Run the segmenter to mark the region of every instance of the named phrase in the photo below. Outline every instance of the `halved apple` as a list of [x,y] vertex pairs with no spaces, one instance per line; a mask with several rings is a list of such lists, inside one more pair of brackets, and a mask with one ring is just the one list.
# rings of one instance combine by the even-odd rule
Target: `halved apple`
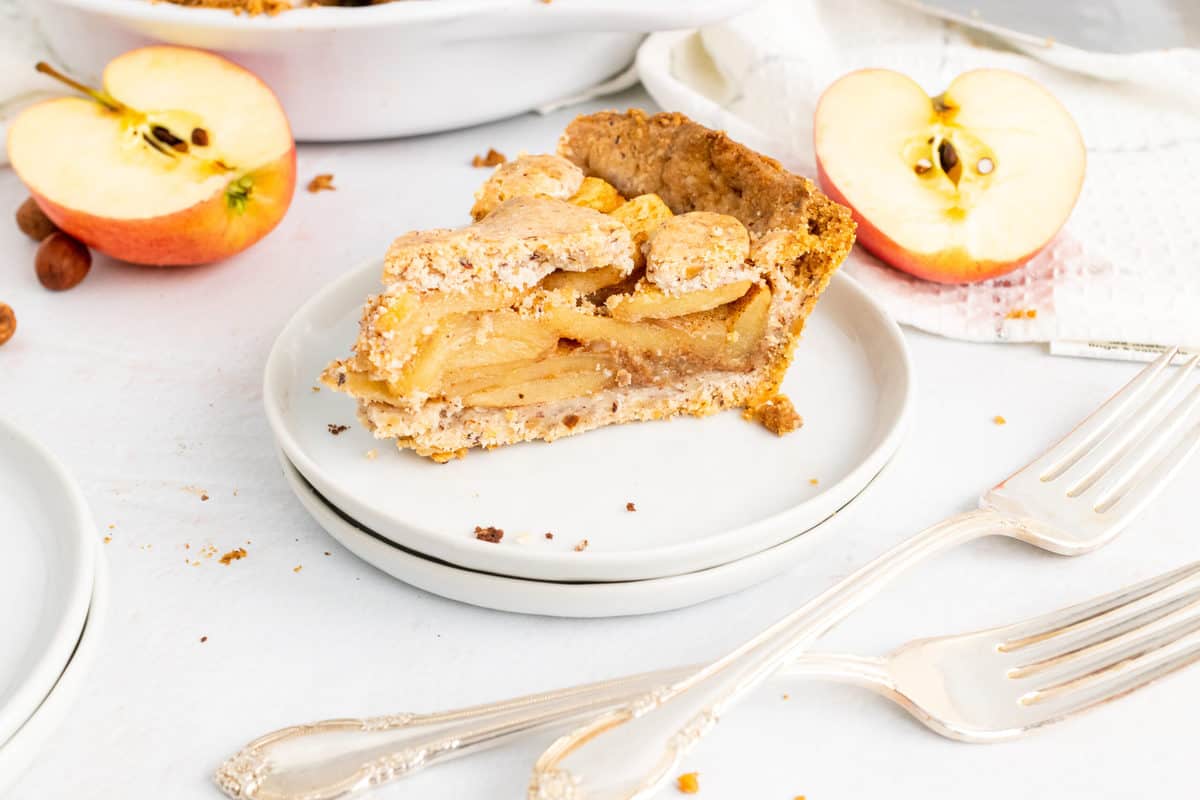
[[831,198],[850,207],[858,224],[858,242],[888,264],[922,278],[949,283],[977,281],[1009,272],[1030,259],[1049,242],[1066,221],[1081,191],[1087,157],[1079,129],[1065,108],[1039,83],[1016,73],[991,68],[967,72],[954,79],[944,93],[932,99],[913,79],[891,70],[869,69],[851,73],[834,82],[823,94],[815,112],[814,141],[820,182]]
[[253,74],[223,58],[204,51],[156,45],[124,53],[105,67],[102,90],[89,89],[41,63],[38,68],[90,96],[52,99],[29,108],[16,119],[8,135],[8,153],[14,168],[44,212],[62,229],[97,250],[124,261],[162,266],[205,263],[228,257],[255,243],[279,223],[292,200],[295,182],[295,148],[288,121],[274,93]]

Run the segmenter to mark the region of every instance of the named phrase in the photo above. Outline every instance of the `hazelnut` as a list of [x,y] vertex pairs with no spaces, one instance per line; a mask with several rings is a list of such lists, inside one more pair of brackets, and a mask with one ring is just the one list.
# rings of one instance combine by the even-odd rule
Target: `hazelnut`
[[8,305],[4,303],[0,303],[0,345],[5,344],[14,334],[17,326],[17,322],[15,314],[12,308]]
[[69,290],[79,284],[88,274],[91,264],[91,254],[87,247],[72,237],[62,232],[56,232],[47,237],[39,247],[36,254],[35,263],[38,279],[45,288],[55,291]]
[[41,241],[59,230],[53,221],[45,214],[32,197],[28,197],[21,205],[16,212],[16,220],[19,229],[33,240]]

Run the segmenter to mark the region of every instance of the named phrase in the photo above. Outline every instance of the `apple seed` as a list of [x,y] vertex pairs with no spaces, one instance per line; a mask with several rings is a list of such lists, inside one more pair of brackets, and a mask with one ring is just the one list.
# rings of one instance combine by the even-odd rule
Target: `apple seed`
[[64,291],[77,286],[87,275],[90,269],[92,259],[90,251],[82,243],[65,233],[60,231],[52,234],[42,242],[36,253],[35,264],[38,279],[44,287],[53,291]]
[[184,153],[188,152],[188,146],[187,142],[173,134],[169,129],[161,125],[155,125],[151,127],[151,132],[155,139],[178,152]]
[[938,156],[942,171],[948,174],[958,165],[959,161],[958,155],[956,150],[948,139],[943,139],[938,146]]
[[42,210],[33,198],[29,196],[16,211],[16,220],[19,229],[33,240],[40,242],[59,229],[55,224]]
[[208,146],[210,140],[208,132],[203,128],[197,127],[192,130],[190,137],[192,145],[201,147]]
[[917,160],[914,166],[914,171],[919,175],[923,175],[929,172],[932,168],[932,162],[926,158],[922,158]]
[[978,162],[976,166],[977,172],[981,175],[989,175],[994,169],[994,164],[993,160],[987,157],[983,157]]
[[7,304],[0,302],[0,345],[4,344],[11,339],[15,332],[17,326],[17,322],[15,314],[12,308]]

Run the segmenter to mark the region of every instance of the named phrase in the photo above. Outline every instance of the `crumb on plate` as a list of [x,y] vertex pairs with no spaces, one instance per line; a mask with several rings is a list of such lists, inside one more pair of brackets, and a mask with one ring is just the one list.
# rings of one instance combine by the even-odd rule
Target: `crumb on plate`
[[679,775],[676,782],[678,791],[685,794],[694,794],[698,793],[700,789],[697,772],[692,772]]
[[779,436],[795,431],[803,426],[804,420],[796,411],[789,398],[782,394],[778,394],[763,402],[747,408],[743,414],[744,418],[758,422],[769,431]]
[[501,541],[505,533],[502,529],[492,526],[476,526],[474,532],[475,538],[481,541],[492,543],[497,543]]

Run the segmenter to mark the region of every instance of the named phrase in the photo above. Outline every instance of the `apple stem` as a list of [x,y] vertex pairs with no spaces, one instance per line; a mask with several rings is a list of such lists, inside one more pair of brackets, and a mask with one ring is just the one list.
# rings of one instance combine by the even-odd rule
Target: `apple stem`
[[44,61],[39,61],[36,65],[36,70],[53,78],[87,95],[110,110],[116,112],[122,112],[128,109],[124,105],[106,93],[95,90],[73,79],[59,71]]

